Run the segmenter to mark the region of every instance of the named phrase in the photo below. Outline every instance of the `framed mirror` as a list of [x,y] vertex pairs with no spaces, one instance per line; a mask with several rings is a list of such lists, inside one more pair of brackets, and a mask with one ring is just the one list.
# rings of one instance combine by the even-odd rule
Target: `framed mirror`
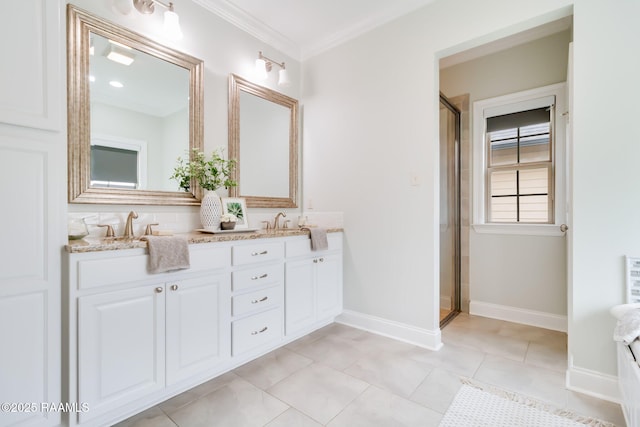
[[255,84],[231,73],[229,83],[229,157],[238,160],[234,178],[238,183],[237,187],[229,189],[231,196],[245,198],[248,207],[288,208],[297,207],[298,163],[298,101],[278,92]]
[[68,108],[68,201],[74,203],[181,205],[199,205],[198,189],[193,182],[189,192],[179,191],[178,182],[170,180],[178,156],[189,157],[192,148],[203,149],[203,61],[162,45],[141,35],[104,20],[69,4],[67,8]]

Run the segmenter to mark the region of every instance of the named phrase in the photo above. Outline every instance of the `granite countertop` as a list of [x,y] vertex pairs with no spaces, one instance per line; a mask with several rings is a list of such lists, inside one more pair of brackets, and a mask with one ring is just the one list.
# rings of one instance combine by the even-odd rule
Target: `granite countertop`
[[[297,229],[263,230],[243,232],[230,232],[213,234],[195,231],[186,233],[176,233],[175,235],[183,236],[187,238],[189,244],[210,243],[215,242],[232,241],[251,240],[262,238],[276,238],[294,236],[309,236],[309,230]],[[85,237],[84,239],[76,240],[72,240],[65,246],[65,250],[70,253],[81,253],[105,251],[130,249],[141,248],[147,248],[147,242],[137,237],[132,239],[95,237]],[[342,232],[343,228],[328,228],[327,233],[338,232]]]

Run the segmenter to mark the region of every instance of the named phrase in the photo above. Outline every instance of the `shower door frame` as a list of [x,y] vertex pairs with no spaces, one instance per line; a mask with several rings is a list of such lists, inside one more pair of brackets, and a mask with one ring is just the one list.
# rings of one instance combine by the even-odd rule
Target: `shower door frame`
[[444,318],[439,323],[440,328],[442,328],[457,316],[461,311],[461,199],[461,185],[460,181],[461,169],[461,162],[460,158],[461,148],[461,111],[449,101],[447,97],[441,92],[440,95],[440,103],[453,113],[455,118],[454,135],[454,205],[454,273],[453,296],[453,310]]

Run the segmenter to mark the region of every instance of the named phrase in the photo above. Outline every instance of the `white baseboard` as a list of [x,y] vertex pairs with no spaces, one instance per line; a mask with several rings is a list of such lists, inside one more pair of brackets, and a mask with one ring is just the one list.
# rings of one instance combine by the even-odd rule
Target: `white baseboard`
[[477,301],[470,301],[469,312],[470,314],[534,326],[563,332],[567,332],[567,317],[550,313],[543,312],[512,307]]
[[442,346],[441,335],[439,329],[433,330],[422,329],[414,326],[369,315],[344,309],[343,313],[336,318],[336,322],[351,326],[384,336],[410,343],[414,345],[432,350],[439,350]]
[[598,372],[571,366],[566,373],[566,387],[570,390],[589,395],[601,399],[621,404],[622,400],[618,386],[618,380],[617,376],[608,375]]

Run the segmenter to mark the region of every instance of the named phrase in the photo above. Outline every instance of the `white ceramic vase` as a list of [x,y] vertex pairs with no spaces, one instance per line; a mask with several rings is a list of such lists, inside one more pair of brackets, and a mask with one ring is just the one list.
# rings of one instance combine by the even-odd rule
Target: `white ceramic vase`
[[201,223],[204,229],[214,231],[219,229],[220,225],[220,218],[222,214],[222,203],[220,198],[215,191],[205,190],[204,196],[201,202],[200,215]]

